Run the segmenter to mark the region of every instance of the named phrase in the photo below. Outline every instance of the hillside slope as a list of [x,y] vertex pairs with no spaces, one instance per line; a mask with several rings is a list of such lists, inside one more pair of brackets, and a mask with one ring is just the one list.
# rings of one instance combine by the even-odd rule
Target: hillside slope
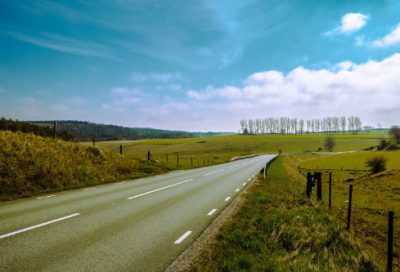
[[123,157],[115,153],[92,147],[84,147],[74,143],[51,139],[19,132],[0,131],[0,201],[8,200],[50,192],[88,186],[129,178],[136,178],[168,171],[174,169],[162,164],[157,164],[152,162],[135,160]]

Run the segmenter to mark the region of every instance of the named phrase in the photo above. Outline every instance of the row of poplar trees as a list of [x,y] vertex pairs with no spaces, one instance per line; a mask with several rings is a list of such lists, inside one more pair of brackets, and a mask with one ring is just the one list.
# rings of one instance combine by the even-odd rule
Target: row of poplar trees
[[243,119],[240,121],[241,129],[240,133],[247,134],[263,134],[267,133],[272,134],[292,134],[315,133],[337,133],[342,132],[344,135],[346,131],[355,134],[362,129],[362,123],[359,117],[355,116],[347,117],[343,116],[341,117],[327,117],[320,119],[316,119],[306,120],[306,122],[302,119],[283,117],[277,118],[273,117],[257,119]]

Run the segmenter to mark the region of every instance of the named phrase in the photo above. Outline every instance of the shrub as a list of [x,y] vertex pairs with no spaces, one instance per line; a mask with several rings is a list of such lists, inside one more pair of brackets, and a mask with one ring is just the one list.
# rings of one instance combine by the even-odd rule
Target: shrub
[[331,152],[332,152],[335,146],[336,146],[336,142],[335,138],[331,136],[327,136],[325,139],[325,141],[324,145],[325,149]]
[[386,168],[387,158],[386,158],[382,155],[377,155],[366,160],[366,167],[370,167],[372,172],[372,173],[376,173],[381,172],[386,170]]
[[382,139],[381,139],[378,146],[377,145],[378,149],[378,150],[382,150],[389,144],[386,140]]

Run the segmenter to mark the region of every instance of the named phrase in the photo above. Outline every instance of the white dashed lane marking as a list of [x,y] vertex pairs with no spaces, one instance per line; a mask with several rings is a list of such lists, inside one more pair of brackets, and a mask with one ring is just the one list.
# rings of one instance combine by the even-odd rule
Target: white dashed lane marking
[[49,198],[54,196],[56,195],[49,195],[51,196],[40,197],[36,199],[40,199]]
[[192,233],[192,231],[188,231],[183,235],[176,241],[175,240],[175,244],[179,244],[187,237]]
[[225,170],[226,169],[221,169],[223,170],[215,171],[204,175],[202,176],[206,176],[220,172]]
[[207,215],[209,215],[209,216],[213,214],[217,209],[214,209],[210,211]]
[[88,189],[83,189],[83,191],[92,190],[97,189],[95,188],[86,188]]
[[237,188],[239,189],[236,189],[236,193],[237,192],[241,189]]
[[243,186],[247,184],[245,183],[243,183]]
[[228,197],[224,200],[227,201],[231,198],[229,197]]
[[187,180],[177,183],[167,186],[154,190],[144,193],[134,196],[127,198],[128,200],[142,196],[158,191],[171,187],[184,183],[190,181],[194,180],[192,179],[188,179],[190,180]]

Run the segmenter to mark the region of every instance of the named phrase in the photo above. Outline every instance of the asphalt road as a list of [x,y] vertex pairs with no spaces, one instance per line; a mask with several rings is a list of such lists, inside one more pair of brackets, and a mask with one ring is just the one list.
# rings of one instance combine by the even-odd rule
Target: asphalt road
[[184,171],[179,171],[140,180],[134,180],[97,186],[96,187],[63,192],[52,195],[14,201],[0,204],[0,271],[164,271],[202,232],[217,216],[248,184],[254,175],[274,156],[264,155],[257,157],[219,165]]

